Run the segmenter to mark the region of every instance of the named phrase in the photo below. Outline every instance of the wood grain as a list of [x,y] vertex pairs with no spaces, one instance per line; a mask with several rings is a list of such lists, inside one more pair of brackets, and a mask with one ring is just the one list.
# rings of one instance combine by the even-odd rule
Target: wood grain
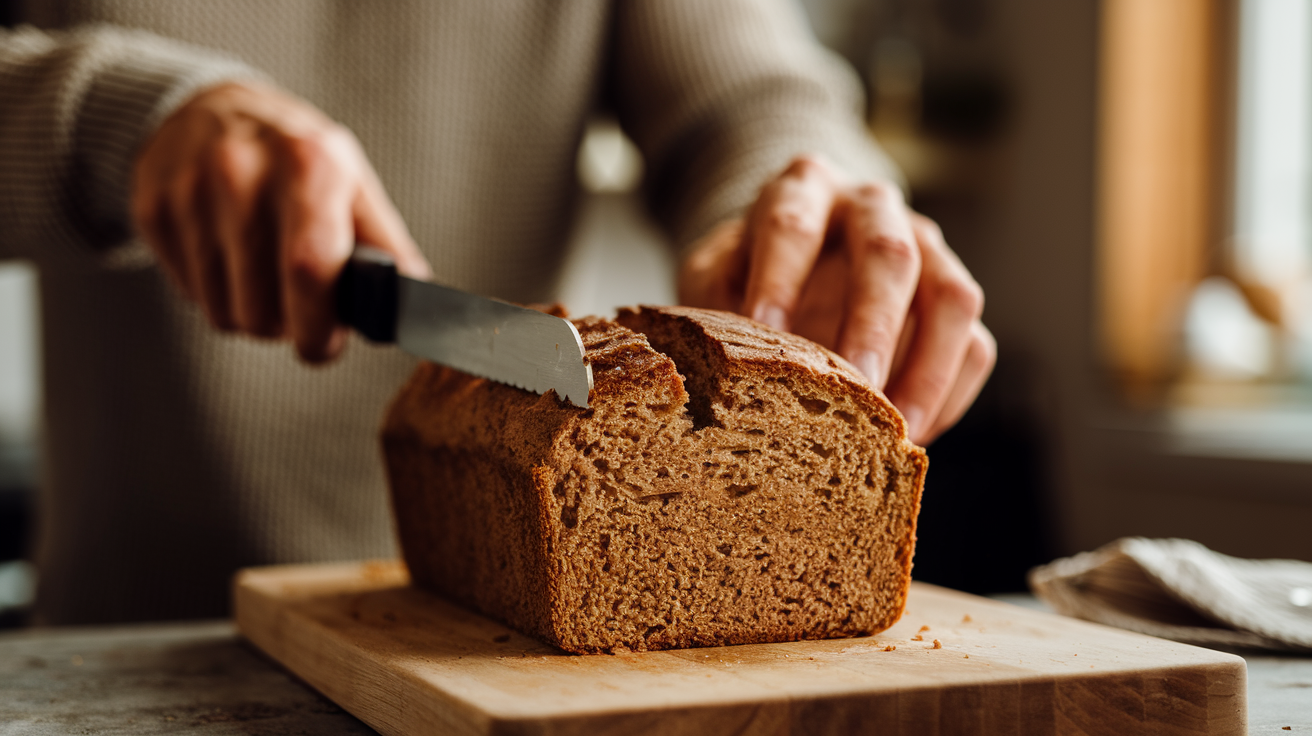
[[925,736],[957,734],[1202,735],[1245,733],[1245,663],[1240,657],[1148,637],[921,584],[913,585],[907,612],[899,623],[876,637],[604,656],[570,656],[411,586],[403,565],[393,562],[254,568],[237,576],[235,596],[237,623],[242,634],[309,684],[384,734],[826,734],[871,733]]

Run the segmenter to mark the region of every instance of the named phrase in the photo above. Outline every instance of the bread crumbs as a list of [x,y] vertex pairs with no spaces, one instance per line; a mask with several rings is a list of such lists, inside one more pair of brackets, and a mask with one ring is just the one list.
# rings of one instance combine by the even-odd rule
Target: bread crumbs
[[895,645],[887,645],[882,651],[889,652],[897,650]]
[[935,649],[941,649],[942,647],[941,641],[937,639],[934,639],[932,648]]

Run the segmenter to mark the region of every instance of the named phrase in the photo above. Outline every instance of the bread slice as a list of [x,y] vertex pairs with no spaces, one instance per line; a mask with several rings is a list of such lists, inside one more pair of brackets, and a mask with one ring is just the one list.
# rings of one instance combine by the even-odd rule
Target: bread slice
[[576,321],[596,382],[586,411],[548,395],[540,396],[431,364],[420,366],[396,398],[386,419],[383,442],[401,545],[415,583],[571,652],[593,653],[842,637],[879,632],[901,616],[910,579],[916,520],[927,461],[924,451],[908,442],[904,422],[892,405],[844,360],[813,343],[731,314],[690,308],[645,307],[621,312],[616,321],[588,318]]

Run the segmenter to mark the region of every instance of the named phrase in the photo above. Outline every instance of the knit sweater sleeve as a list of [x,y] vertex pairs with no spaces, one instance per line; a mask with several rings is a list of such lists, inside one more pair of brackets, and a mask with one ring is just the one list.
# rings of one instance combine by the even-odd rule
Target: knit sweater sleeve
[[716,223],[740,212],[753,201],[761,185],[799,153],[821,153],[853,177],[900,180],[900,175],[866,131],[862,121],[863,92],[851,68],[816,42],[801,11],[787,0],[626,0],[615,4],[614,63],[608,91],[623,126],[639,146],[647,165],[647,192],[652,210],[680,245],[686,245]]
[[48,258],[92,253],[111,263],[138,260],[141,249],[120,247],[133,241],[129,207],[132,167],[136,152],[165,117],[198,90],[229,80],[261,78],[258,72],[235,60],[143,32],[104,26],[49,33],[27,25],[12,30],[0,29],[0,257]]

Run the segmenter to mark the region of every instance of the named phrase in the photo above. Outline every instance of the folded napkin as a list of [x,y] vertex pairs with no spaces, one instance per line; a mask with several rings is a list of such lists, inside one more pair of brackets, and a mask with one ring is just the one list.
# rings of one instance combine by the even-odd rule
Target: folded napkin
[[1312,563],[1289,560],[1247,560],[1220,554],[1188,539],[1123,538],[1091,552],[1057,560],[1029,572],[1029,585],[1035,594],[1059,613],[1169,639],[1200,645],[1304,652],[1312,651]]

